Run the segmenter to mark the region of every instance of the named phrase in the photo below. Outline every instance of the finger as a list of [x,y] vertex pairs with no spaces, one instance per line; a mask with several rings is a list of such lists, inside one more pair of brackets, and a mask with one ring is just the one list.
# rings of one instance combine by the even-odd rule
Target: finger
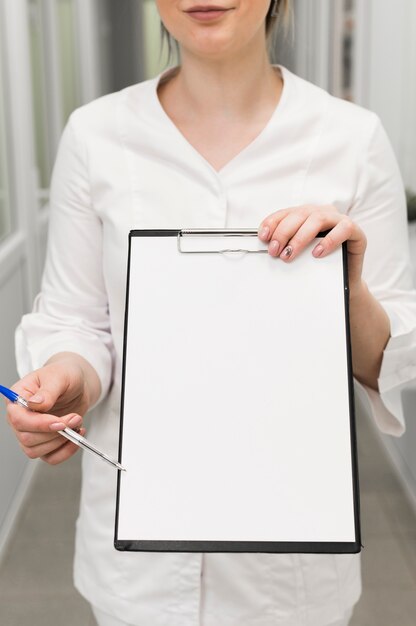
[[364,235],[361,231],[348,216],[341,216],[339,221],[321,241],[315,247],[311,253],[316,257],[324,257],[340,246],[343,242],[348,241],[353,248],[355,243],[356,254],[363,254],[366,245]]
[[[79,450],[79,446],[67,440],[60,448],[55,451],[45,455],[41,457],[42,460],[52,465],[56,465],[65,461],[74,455]],[[81,429],[80,435],[85,436],[85,429]]]
[[276,227],[279,222],[289,213],[290,209],[282,209],[271,214],[262,221],[260,225],[258,230],[258,234],[261,240],[265,242],[270,241],[272,234]]
[[[42,443],[38,445],[29,447],[21,445],[21,447],[25,454],[31,459],[40,458],[47,456],[59,451],[63,446],[65,446],[68,440],[61,435],[57,434],[54,439],[48,442]],[[80,434],[85,434],[85,428],[80,429]]]
[[56,435],[53,439],[47,442],[42,443],[38,445],[31,446],[27,446],[20,444],[21,448],[28,458],[33,459],[40,458],[51,453],[60,449],[65,444],[67,440],[60,435]]
[[55,406],[56,402],[67,388],[66,382],[60,377],[49,376],[46,384],[43,382],[39,373],[42,370],[36,370],[19,381],[14,385],[13,389],[27,401],[30,409],[41,412],[46,412]]
[[305,219],[313,212],[323,209],[329,213],[338,213],[338,210],[335,205],[318,205],[307,204],[291,207],[290,207],[276,211],[265,218],[261,223],[259,227],[259,237],[264,241],[269,241],[272,237],[273,232],[281,221],[288,215],[294,213],[303,213],[305,218]]
[[274,231],[273,231],[269,245],[269,253],[275,257],[279,256],[286,247],[289,241],[296,233],[307,218],[306,212],[302,211],[297,211],[287,215],[278,223]]
[[10,425],[16,432],[49,433],[51,432],[50,426],[58,421],[58,418],[52,415],[39,413],[22,408],[20,405],[14,404],[9,404],[7,408],[7,418]]
[[9,404],[7,408],[7,418],[10,425],[17,433],[21,432],[36,433],[48,433],[55,432],[68,426],[70,421],[74,427],[78,427],[82,422],[82,417],[77,414],[72,413],[63,417],[58,417],[49,414],[39,413],[25,409],[15,404]]
[[[58,436],[53,446],[53,442],[24,450],[28,457],[32,459],[37,459],[39,458],[48,462],[55,457],[62,458],[62,462],[77,451],[78,447],[70,441],[69,441],[62,436]],[[84,427],[80,429],[80,433],[83,437],[86,431]],[[72,451],[72,447],[76,448]],[[66,456],[68,452],[70,456]]]
[[41,445],[46,444],[55,440],[60,440],[60,436],[58,432],[49,434],[45,433],[18,432],[17,431],[16,435],[20,445],[24,450]]
[[310,214],[304,222],[289,240],[285,248],[281,250],[280,258],[287,261],[290,261],[297,257],[317,236],[323,229],[328,229],[329,226],[333,226],[343,217],[338,215],[333,214],[330,216],[323,211],[318,210]]
[[82,418],[78,415],[72,414],[63,422],[55,422],[50,428],[51,432],[50,433],[24,431],[24,432],[16,431],[16,435],[21,445],[27,448],[38,446],[49,442],[60,437],[58,430],[62,430],[61,426],[64,423],[71,428],[79,432],[82,425]]
[[40,380],[36,370],[34,371],[24,377],[15,383],[11,388],[14,391],[26,399],[26,398],[34,395],[38,390],[40,386]]

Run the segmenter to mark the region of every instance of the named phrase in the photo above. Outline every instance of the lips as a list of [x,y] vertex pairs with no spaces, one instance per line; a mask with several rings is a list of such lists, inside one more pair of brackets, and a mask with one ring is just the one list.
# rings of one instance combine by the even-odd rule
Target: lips
[[231,10],[227,8],[222,6],[212,5],[197,5],[185,11],[185,12],[190,13],[197,12],[226,11]]
[[227,15],[235,7],[227,7],[215,5],[196,5],[185,11],[186,14],[193,20],[195,20],[201,23],[216,23]]

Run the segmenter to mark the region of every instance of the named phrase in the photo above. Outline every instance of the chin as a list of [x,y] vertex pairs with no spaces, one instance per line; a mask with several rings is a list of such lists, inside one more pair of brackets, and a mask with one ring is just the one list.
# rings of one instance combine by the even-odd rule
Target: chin
[[224,57],[224,58],[238,51],[239,46],[236,43],[233,38],[222,33],[207,33],[205,34],[197,33],[193,39],[192,44],[187,48],[191,53],[201,57],[218,60]]

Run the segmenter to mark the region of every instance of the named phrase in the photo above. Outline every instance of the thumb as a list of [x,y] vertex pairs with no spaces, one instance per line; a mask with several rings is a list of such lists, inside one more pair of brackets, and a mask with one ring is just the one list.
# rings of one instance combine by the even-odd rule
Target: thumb
[[36,391],[35,394],[27,398],[26,399],[29,405],[29,408],[39,412],[46,412],[53,408],[63,391],[61,381],[50,379],[46,382],[41,384]]

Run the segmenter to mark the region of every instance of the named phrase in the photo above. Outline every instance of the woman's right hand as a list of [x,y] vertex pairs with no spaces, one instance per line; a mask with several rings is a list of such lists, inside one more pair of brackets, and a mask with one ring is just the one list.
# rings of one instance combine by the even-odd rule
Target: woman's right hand
[[29,374],[15,384],[12,389],[28,401],[30,411],[20,405],[8,402],[7,411],[8,422],[14,431],[24,453],[31,459],[39,458],[52,465],[65,461],[77,451],[78,447],[57,432],[68,426],[84,435],[86,430],[82,426],[82,418],[94,400],[91,396],[91,389],[87,377],[92,375],[88,368],[92,369],[83,358],[71,353],[62,353],[50,359],[45,366]]

